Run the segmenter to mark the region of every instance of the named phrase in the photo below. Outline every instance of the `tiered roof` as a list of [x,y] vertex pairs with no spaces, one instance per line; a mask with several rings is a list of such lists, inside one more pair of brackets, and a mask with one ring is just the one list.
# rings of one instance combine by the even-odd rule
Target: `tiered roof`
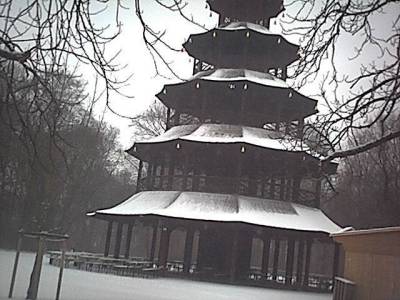
[[278,67],[282,68],[292,63],[298,59],[298,46],[289,42],[280,35],[272,33],[265,27],[257,24],[246,22],[234,22],[222,25],[210,31],[204,33],[191,35],[188,40],[183,46],[190,55],[202,61],[220,68],[247,68],[266,72],[268,68]]

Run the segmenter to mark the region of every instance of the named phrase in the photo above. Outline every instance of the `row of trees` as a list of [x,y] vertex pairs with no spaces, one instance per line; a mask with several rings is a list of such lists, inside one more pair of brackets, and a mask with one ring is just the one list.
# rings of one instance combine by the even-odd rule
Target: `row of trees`
[[95,250],[98,243],[103,241],[99,236],[105,234],[100,222],[92,221],[85,216],[85,212],[115,204],[117,200],[122,200],[134,192],[132,180],[135,168],[126,162],[117,141],[118,131],[93,116],[93,109],[97,99],[88,99],[84,82],[66,71],[46,74],[47,79],[46,86],[37,83],[34,78],[29,77],[14,63],[5,63],[0,65],[0,83],[5,90],[12,87],[13,93],[3,93],[0,98],[0,246],[15,246],[16,231],[20,228],[30,231],[43,230],[53,232],[62,232],[71,234],[71,247]]

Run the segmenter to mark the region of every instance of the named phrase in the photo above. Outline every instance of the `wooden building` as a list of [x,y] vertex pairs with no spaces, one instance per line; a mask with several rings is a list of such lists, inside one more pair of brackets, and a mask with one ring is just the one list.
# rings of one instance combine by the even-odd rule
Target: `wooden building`
[[[400,299],[400,227],[387,227],[374,229],[349,231],[332,235],[335,240],[343,246],[344,250],[344,266],[343,277],[354,282],[354,287],[349,286],[352,290],[352,300],[396,300]],[[346,298],[337,298],[341,300]]]
[[[209,0],[210,8],[220,13],[219,27],[207,32],[190,36],[184,47],[189,54],[195,57],[193,78],[180,83],[166,85],[157,96],[168,108],[168,129],[164,134],[148,140],[136,142],[127,152],[140,160],[136,194],[122,203],[111,208],[98,210],[89,215],[109,222],[104,255],[109,255],[112,225],[117,223],[117,229],[114,256],[120,256],[121,235],[125,224],[127,232],[125,255],[129,256],[132,227],[137,222],[153,228],[152,245],[148,258],[163,269],[168,270],[171,234],[176,230],[184,231],[184,238],[180,271],[187,276],[198,276],[203,279],[278,286],[300,289],[330,289],[332,285],[333,259],[325,267],[331,271],[329,276],[310,271],[310,263],[313,258],[313,243],[334,244],[328,235],[341,229],[319,210],[322,172],[332,175],[336,170],[336,163],[321,164],[321,157],[311,151],[301,140],[305,118],[316,112],[316,101],[301,95],[285,83],[287,66],[297,59],[297,47],[268,29],[270,18],[283,11],[282,0],[233,0]],[[250,267],[255,244],[261,246],[262,254],[258,268]]]

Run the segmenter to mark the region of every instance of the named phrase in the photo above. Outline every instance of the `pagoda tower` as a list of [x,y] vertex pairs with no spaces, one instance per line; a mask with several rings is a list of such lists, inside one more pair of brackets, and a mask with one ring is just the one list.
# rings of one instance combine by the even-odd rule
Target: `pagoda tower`
[[[135,143],[127,152],[140,160],[137,182],[137,191],[132,197],[113,207],[99,210],[89,215],[109,222],[104,255],[109,256],[113,224],[118,224],[114,244],[114,256],[119,258],[123,228],[126,223],[125,258],[129,257],[132,232],[132,227],[139,222],[152,228],[151,246],[147,258],[165,272],[211,280],[305,289],[330,289],[336,269],[337,247],[331,251],[331,262],[326,263],[325,275],[312,270],[315,251],[312,244],[317,241],[333,247],[329,234],[341,230],[319,208],[321,186],[320,173],[333,174],[336,169],[335,163],[321,164],[321,158],[301,143],[304,119],[316,113],[316,101],[300,94],[285,83],[287,66],[297,59],[298,47],[286,41],[284,37],[269,30],[270,19],[283,11],[282,0],[208,0],[210,8],[220,14],[218,27],[204,33],[191,35],[184,46],[189,55],[195,57],[193,77],[185,82],[166,85],[157,96],[168,108],[167,131],[157,137]],[[174,248],[180,248],[181,258],[177,263],[169,260],[169,252]],[[176,230],[183,232],[182,243],[171,242],[171,234]]]

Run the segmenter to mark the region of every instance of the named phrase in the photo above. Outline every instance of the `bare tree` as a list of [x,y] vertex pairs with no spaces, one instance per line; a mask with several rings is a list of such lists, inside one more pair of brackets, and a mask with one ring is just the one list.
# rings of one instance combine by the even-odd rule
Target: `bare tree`
[[[288,5],[288,11],[293,13],[288,15],[283,25],[284,33],[302,35],[300,59],[295,67],[292,77],[300,78],[299,85],[303,86],[310,82],[314,82],[321,74],[322,69],[328,69],[323,76],[320,87],[320,95],[325,101],[327,111],[319,116],[313,126],[308,126],[311,133],[318,132],[325,144],[328,144],[332,151],[327,160],[354,155],[371,149],[400,136],[399,128],[388,129],[390,126],[382,126],[383,130],[379,136],[375,135],[369,139],[362,142],[357,140],[357,131],[365,128],[369,128],[378,122],[384,125],[399,105],[400,78],[399,74],[400,66],[399,62],[400,50],[400,6],[398,1],[386,0],[373,0],[363,1],[359,0],[337,1],[328,0],[318,1],[293,0]],[[359,71],[354,74],[347,70],[339,70],[336,66],[339,59],[348,59],[349,63],[357,59],[364,62],[360,64]],[[387,28],[385,37],[376,29],[376,18],[387,18],[393,17],[391,28]],[[344,36],[350,41],[349,58],[340,57],[339,40]],[[380,55],[370,56],[371,48],[378,50]],[[352,146],[347,142],[350,138],[353,142]]]
[[[102,79],[106,91],[107,103],[110,91],[117,91],[125,81],[120,78],[116,79],[114,74],[121,69],[116,62],[117,53],[107,55],[105,50],[107,45],[120,34],[119,10],[124,8],[120,0],[115,3],[114,20],[115,24],[114,29],[109,26],[98,26],[100,17],[104,14],[109,17],[110,10],[107,1],[100,1],[96,3],[89,1],[57,0],[53,1],[33,0],[24,1],[0,0],[0,78],[2,89],[2,98],[7,100],[7,105],[11,105],[16,94],[23,90],[33,90],[43,88],[51,93],[50,79],[57,73],[66,73],[66,65],[89,64],[97,75]],[[74,70],[68,70],[70,74]]]

